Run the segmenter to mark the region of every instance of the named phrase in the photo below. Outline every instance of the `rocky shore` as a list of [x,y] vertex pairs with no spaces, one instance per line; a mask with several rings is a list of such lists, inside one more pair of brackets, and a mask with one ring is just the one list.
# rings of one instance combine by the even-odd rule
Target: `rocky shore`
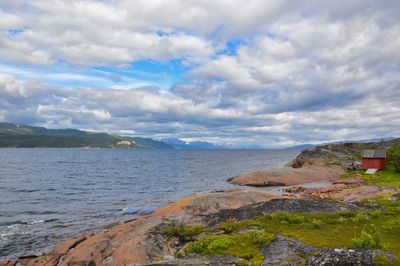
[[347,166],[351,164],[356,160],[355,156],[356,152],[352,149],[337,149],[337,146],[329,145],[308,150],[304,150],[294,159],[283,167],[272,170],[261,170],[228,179],[228,181],[234,184],[257,187],[278,186],[285,186],[296,185],[326,180],[333,181],[343,174]]
[[[157,210],[151,214],[108,226],[99,233],[82,235],[59,243],[51,252],[39,255],[27,255],[13,260],[0,262],[0,266],[23,265],[175,265],[249,265],[246,257],[237,257],[226,254],[195,256],[189,252],[183,255],[181,251],[187,249],[189,243],[206,237],[234,232],[226,229],[220,229],[219,224],[231,221],[243,221],[270,213],[309,214],[329,213],[333,214],[365,212],[381,208],[379,206],[360,204],[362,200],[385,195],[396,195],[398,188],[383,188],[369,184],[358,176],[339,180],[339,176],[344,173],[348,164],[354,162],[354,153],[319,147],[315,149],[303,151],[299,156],[282,169],[273,171],[258,171],[228,180],[235,184],[260,187],[278,185],[296,185],[323,180],[328,180],[333,182],[325,187],[316,188],[292,187],[282,196],[271,195],[250,189],[236,189],[190,196]],[[376,258],[382,258],[386,261],[396,261],[396,256],[390,252],[367,249],[354,249],[340,246],[316,247],[291,237],[276,234],[272,240],[263,244],[259,250],[264,258],[263,265],[375,265]],[[177,225],[192,227],[200,226],[208,229],[188,239],[184,237],[172,237],[164,232],[165,228]],[[259,232],[258,226],[248,226],[235,233],[238,237],[249,232]],[[318,219],[312,217],[311,226],[319,226]]]

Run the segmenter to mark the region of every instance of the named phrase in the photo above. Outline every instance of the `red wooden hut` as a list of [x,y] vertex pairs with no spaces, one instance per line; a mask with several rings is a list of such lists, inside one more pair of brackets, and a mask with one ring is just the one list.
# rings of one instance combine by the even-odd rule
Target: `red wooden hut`
[[386,150],[364,150],[362,153],[362,167],[364,170],[371,169],[385,169],[387,165],[387,159]]

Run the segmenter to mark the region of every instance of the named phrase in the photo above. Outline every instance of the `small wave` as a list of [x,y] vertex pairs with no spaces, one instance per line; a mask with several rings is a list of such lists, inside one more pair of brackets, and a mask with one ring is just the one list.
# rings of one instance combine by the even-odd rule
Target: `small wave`
[[154,211],[151,209],[142,208],[134,207],[126,207],[121,210],[123,215],[145,215],[150,213]]
[[136,208],[130,207],[126,207],[122,209],[122,213],[125,214],[138,214],[139,212],[140,211]]
[[8,238],[10,236],[14,235],[14,233],[10,232],[6,233],[2,233],[0,234],[0,238]]
[[44,223],[57,221],[59,219],[48,219],[46,220],[42,220],[24,221],[16,221],[0,223],[0,226],[13,227],[21,225],[31,225],[40,224]]
[[25,211],[20,213],[23,213],[21,214],[36,215],[47,215],[60,213],[56,211]]
[[40,224],[45,222],[45,220],[37,220],[35,221],[28,221],[27,224],[29,225]]

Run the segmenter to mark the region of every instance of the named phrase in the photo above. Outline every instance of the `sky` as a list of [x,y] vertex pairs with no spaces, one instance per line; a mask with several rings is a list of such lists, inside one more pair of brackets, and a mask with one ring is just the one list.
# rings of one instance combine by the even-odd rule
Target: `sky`
[[189,141],[207,141],[241,147],[256,146],[275,148],[310,143],[400,136],[400,1],[396,0],[275,1],[255,0],[105,0],[101,1],[49,0],[0,0],[0,121],[10,122],[55,128],[73,128],[155,138],[179,138]]

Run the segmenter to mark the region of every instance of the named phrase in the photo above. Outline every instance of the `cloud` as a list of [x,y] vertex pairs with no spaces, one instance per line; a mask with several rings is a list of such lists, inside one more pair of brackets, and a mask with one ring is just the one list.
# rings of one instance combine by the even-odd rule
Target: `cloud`
[[[277,112],[252,112],[251,108],[221,107],[213,100],[197,103],[187,98],[169,93],[161,93],[155,88],[134,88],[127,90],[118,90],[110,89],[100,90],[85,88],[72,90],[54,87],[38,83],[21,82],[10,76],[0,76],[0,114],[6,121],[27,122],[54,127],[71,127],[120,133],[134,131],[136,135],[158,137],[175,136],[194,139],[218,139],[221,143],[248,144],[260,144],[270,148],[289,143],[298,143],[330,140],[335,139],[372,137],[378,133],[386,136],[397,133],[400,122],[399,94],[382,104],[383,94],[366,97],[359,102],[347,104],[343,109],[334,107],[326,110],[312,110]],[[399,75],[394,77],[393,83],[400,81]]]
[[[1,28],[8,30],[21,29],[16,33],[2,33],[0,47],[2,52],[0,55],[2,59],[19,62],[42,65],[48,65],[58,61],[62,61],[74,65],[86,66],[113,65],[123,65],[136,60],[147,59],[153,59],[163,61],[175,58],[184,57],[196,61],[212,55],[215,49],[211,41],[195,33],[188,33],[182,28],[151,25],[151,21],[142,21],[139,13],[147,8],[145,4],[139,2],[136,6],[121,1],[115,6],[108,2],[88,1],[66,1],[55,0],[51,1],[39,1],[31,2],[20,5],[9,3],[3,4],[5,10],[18,9],[16,13],[1,11],[4,16],[4,22],[0,21]],[[161,16],[164,11],[158,8],[152,16]],[[147,13],[153,13],[149,9]]]
[[[232,143],[260,144],[269,147],[352,138],[363,138],[398,135],[400,123],[400,26],[398,12],[400,5],[399,1],[336,1],[329,3],[313,0],[304,2],[255,0],[251,1],[222,0],[216,1],[161,1],[127,1],[11,1],[5,0],[0,5],[0,78],[0,119],[54,127],[73,127],[118,133],[133,132],[137,135],[155,137],[176,137]],[[141,71],[134,63],[138,61],[155,62],[160,65],[143,67],[148,74],[132,75]],[[160,76],[175,76],[165,83]],[[77,82],[81,85],[71,87],[67,82]]]

